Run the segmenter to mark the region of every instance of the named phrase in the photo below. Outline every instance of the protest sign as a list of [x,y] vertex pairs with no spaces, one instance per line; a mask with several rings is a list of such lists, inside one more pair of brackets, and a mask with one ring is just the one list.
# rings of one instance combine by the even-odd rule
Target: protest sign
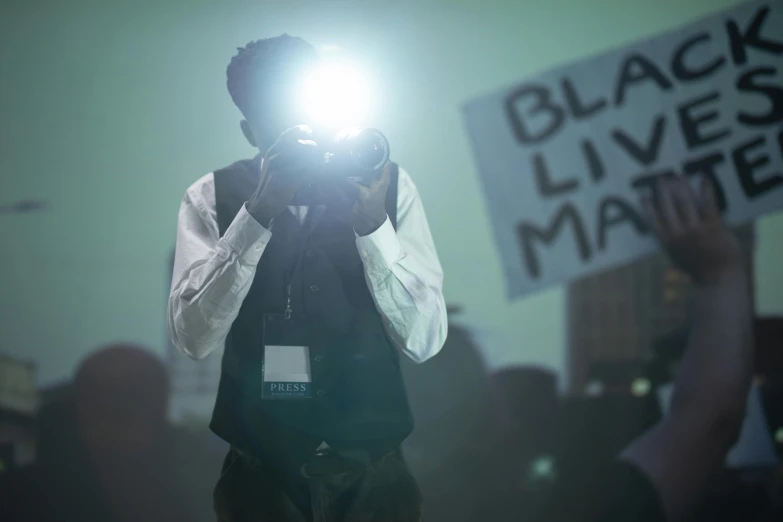
[[588,59],[548,71],[510,87],[466,103],[464,114],[506,276],[508,297],[515,297],[638,259],[658,248],[643,218],[639,201],[641,192],[655,189],[651,181],[664,174],[711,178],[727,223],[738,225],[783,207],[783,0],[745,3],[678,30]]

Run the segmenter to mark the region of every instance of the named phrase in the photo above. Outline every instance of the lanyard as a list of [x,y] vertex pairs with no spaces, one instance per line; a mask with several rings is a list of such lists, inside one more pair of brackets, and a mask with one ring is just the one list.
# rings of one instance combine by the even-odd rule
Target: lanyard
[[292,290],[291,285],[294,275],[302,260],[307,242],[318,221],[319,218],[324,209],[320,207],[310,207],[301,230],[298,238],[296,254],[293,263],[286,271],[283,276],[286,292],[286,307],[284,313],[285,319],[290,319],[292,313],[291,300]]

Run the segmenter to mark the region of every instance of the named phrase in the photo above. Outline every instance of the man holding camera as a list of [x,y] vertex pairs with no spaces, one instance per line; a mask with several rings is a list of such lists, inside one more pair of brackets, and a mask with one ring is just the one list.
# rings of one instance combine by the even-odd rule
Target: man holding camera
[[175,345],[196,360],[225,345],[220,385],[210,429],[232,445],[214,494],[215,509],[220,521],[418,521],[421,517],[421,494],[398,449],[414,425],[399,368],[398,350],[419,363],[439,352],[447,335],[446,309],[442,293],[443,275],[417,189],[404,170],[389,162],[368,183],[359,183],[348,173],[323,174],[321,141],[300,120],[292,97],[300,77],[318,61],[314,48],[301,39],[284,35],[249,43],[233,58],[227,70],[229,94],[244,116],[241,126],[246,139],[263,153],[257,159],[241,161],[203,177],[187,190],[180,209],[173,278],[168,307],[169,333]]

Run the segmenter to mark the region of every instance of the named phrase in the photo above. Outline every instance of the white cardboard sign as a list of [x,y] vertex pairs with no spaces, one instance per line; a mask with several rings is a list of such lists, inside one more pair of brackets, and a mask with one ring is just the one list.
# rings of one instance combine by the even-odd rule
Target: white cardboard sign
[[640,192],[653,189],[650,181],[660,174],[683,174],[694,177],[706,176],[715,181],[727,223],[739,224],[783,207],[783,0],[745,3],[680,29],[606,54],[548,71],[510,87],[468,102],[464,107],[464,117],[479,170],[511,298],[638,259],[657,248],[642,218],[639,202]]

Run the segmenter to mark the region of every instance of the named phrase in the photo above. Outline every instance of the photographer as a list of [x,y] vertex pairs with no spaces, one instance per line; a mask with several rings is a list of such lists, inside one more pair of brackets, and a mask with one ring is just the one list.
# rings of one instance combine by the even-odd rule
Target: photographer
[[695,323],[677,377],[670,411],[657,425],[630,444],[613,463],[592,475],[592,482],[556,493],[553,509],[558,513],[541,519],[600,522],[686,520],[703,498],[709,481],[721,467],[729,450],[739,435],[753,368],[752,310],[749,275],[737,240],[721,222],[712,185],[704,180],[698,197],[684,178],[660,178],[655,192],[658,196],[643,199],[650,224],[673,262],[696,282]]
[[232,60],[227,70],[229,94],[245,118],[240,125],[245,136],[264,156],[242,161],[203,177],[187,190],[180,208],[172,287],[168,305],[168,330],[174,344],[196,360],[225,345],[219,390],[210,429],[232,445],[213,496],[219,521],[375,520],[413,522],[421,519],[421,494],[398,449],[412,429],[412,419],[399,367],[398,349],[415,361],[423,362],[441,350],[447,334],[446,309],[442,293],[443,275],[417,189],[406,172],[387,162],[380,175],[365,185],[345,176],[325,175],[318,163],[323,151],[292,106],[297,80],[318,61],[314,47],[301,39],[285,35],[248,43]]

